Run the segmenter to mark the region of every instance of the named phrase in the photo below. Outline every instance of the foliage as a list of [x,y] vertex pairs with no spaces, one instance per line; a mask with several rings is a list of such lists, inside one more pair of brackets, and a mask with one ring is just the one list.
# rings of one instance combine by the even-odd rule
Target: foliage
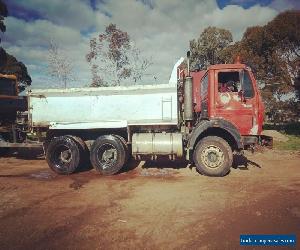
[[[0,73],[7,74],[14,74],[18,79],[18,83],[19,91],[24,91],[25,87],[31,85],[31,78],[28,73],[26,66],[21,62],[20,62],[13,56],[9,54],[1,47],[0,48]],[[0,29],[1,33],[6,31],[6,27],[4,23],[4,18],[8,16],[8,13],[6,5],[0,0]],[[0,41],[1,43],[1,38]]]
[[19,90],[20,92],[24,90],[27,86],[31,85],[32,80],[31,79],[30,75],[29,75],[26,67],[23,63],[18,61],[15,57],[9,54],[1,47],[0,48],[0,72],[4,74],[13,74],[17,77]]
[[239,55],[244,63],[251,67],[255,74],[262,92],[263,99],[266,107],[266,112],[271,119],[275,122],[280,122],[288,118],[297,119],[300,115],[300,105],[299,101],[300,93],[300,32],[298,32],[300,25],[300,11],[288,11],[281,13],[270,22],[264,26],[249,27],[245,32],[241,41],[231,44],[232,37],[229,31],[210,27],[204,30],[197,42],[193,39],[190,43],[190,49],[193,54],[192,58],[194,69],[196,64],[200,63],[205,67],[211,64],[226,63],[233,63],[234,59]]
[[[1,1],[3,0],[0,0],[0,30],[1,32],[5,32],[6,31],[6,27],[4,23],[4,18],[8,16],[8,11],[6,5]],[[1,43],[1,38],[0,41]]]
[[292,122],[288,123],[276,124],[276,125],[268,123],[264,124],[263,130],[275,130],[279,131],[288,135],[293,135],[300,136],[300,122]]
[[73,80],[73,65],[72,63],[64,52],[59,48],[58,44],[53,41],[51,41],[49,45],[48,54],[48,69],[50,76],[62,83],[65,89],[67,86],[67,82],[71,80]]
[[300,35],[297,31],[300,26],[300,11],[288,11],[278,15],[278,16],[266,25],[261,27],[252,27],[247,29],[241,42],[236,45],[236,53],[240,54],[246,64],[250,65],[255,72],[257,78],[261,84],[263,96],[267,109],[267,113],[273,118],[274,122],[279,122],[283,119],[286,112],[293,110],[296,118],[299,114],[299,107],[296,111],[294,107],[298,107],[299,101],[297,98],[286,100],[288,96],[292,97],[294,93],[299,96],[296,86],[299,81],[300,57]]
[[194,39],[190,41],[191,61],[191,69],[200,68],[200,69],[205,68],[210,65],[219,63],[223,61],[222,51],[231,44],[233,40],[231,32],[225,29],[218,28],[214,27],[208,27],[201,33],[198,39]]
[[145,72],[151,63],[150,60],[141,57],[141,53],[130,40],[128,33],[117,28],[115,24],[111,24],[106,27],[105,32],[97,37],[90,40],[90,51],[86,56],[86,58],[91,67],[92,77],[92,82],[91,86],[95,87],[106,86],[116,86],[120,85],[122,80],[131,79],[135,82],[142,79]]

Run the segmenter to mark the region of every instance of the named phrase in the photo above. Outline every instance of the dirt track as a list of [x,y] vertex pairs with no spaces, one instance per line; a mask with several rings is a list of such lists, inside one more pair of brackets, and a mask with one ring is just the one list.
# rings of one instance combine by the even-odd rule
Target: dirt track
[[247,162],[246,158],[240,157],[235,159],[236,169],[232,169],[230,174],[222,178],[212,178],[201,176],[183,162],[130,163],[130,171],[111,177],[102,177],[93,170],[66,176],[58,176],[49,170],[43,159],[26,159],[13,156],[0,159],[0,217],[1,221],[0,236],[0,244],[3,249],[130,249],[239,249],[239,234],[296,234],[299,242],[300,230],[300,152],[268,151],[261,153],[247,153],[248,167],[243,166]]

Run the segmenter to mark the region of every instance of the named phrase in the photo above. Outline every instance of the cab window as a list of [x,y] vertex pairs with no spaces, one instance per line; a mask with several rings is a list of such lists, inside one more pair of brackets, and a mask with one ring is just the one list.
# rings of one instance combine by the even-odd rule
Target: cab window
[[250,98],[254,97],[254,91],[251,79],[248,71],[244,71],[243,77],[242,90],[243,88],[244,97],[246,98]]
[[201,89],[200,94],[201,92],[201,99],[204,100],[207,95],[208,91],[208,74],[206,74],[202,79],[200,83]]
[[238,92],[240,89],[240,78],[239,73],[238,71],[234,71],[232,72],[219,72],[218,75],[218,91],[222,93],[223,92]]

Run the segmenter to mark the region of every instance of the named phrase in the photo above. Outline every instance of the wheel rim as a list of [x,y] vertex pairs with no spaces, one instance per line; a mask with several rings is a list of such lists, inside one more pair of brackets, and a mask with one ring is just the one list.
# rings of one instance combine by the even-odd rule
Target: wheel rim
[[56,167],[60,169],[64,169],[68,167],[71,162],[73,157],[72,156],[72,152],[70,148],[68,146],[64,145],[59,145],[55,150],[53,156],[53,160],[54,162]]
[[100,163],[103,169],[106,169],[112,166],[116,163],[118,156],[117,150],[113,145],[109,143],[105,143],[98,148],[97,153],[98,160]]
[[225,159],[225,157],[223,151],[218,147],[214,145],[209,145],[211,146],[207,146],[202,152],[201,155],[201,159],[203,163],[204,163],[206,167],[212,168],[214,169],[220,167],[224,163]]

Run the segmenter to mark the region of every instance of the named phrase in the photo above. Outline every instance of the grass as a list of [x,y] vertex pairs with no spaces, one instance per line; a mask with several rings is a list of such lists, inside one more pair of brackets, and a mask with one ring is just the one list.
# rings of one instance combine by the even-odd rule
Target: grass
[[276,130],[281,133],[282,133],[288,137],[290,139],[286,142],[282,142],[274,141],[274,148],[276,148],[282,150],[300,150],[300,122],[290,122],[292,123],[278,124],[277,125],[271,124],[264,124],[264,129],[267,129]]
[[298,135],[285,135],[290,139],[286,142],[279,142],[275,141],[274,143],[274,147],[277,149],[284,150],[300,150],[300,136]]

